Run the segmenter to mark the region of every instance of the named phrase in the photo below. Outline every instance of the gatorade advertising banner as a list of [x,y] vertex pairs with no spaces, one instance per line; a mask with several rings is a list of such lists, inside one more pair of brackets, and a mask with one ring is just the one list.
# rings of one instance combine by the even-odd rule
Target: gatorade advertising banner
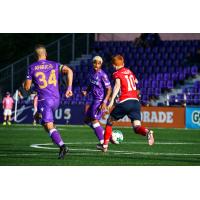
[[[83,105],[60,105],[58,109],[55,111],[54,116],[55,124],[65,124],[76,125],[80,125],[84,124],[84,116],[85,106]],[[17,112],[17,118],[16,123],[29,124],[31,124],[33,121],[33,105],[26,105],[22,104],[24,105],[18,105]],[[3,114],[2,103],[0,106],[0,121],[2,124],[3,120]],[[12,111],[12,123],[14,120],[14,108]]]
[[[142,125],[149,127],[169,128],[185,128],[185,108],[179,107],[142,107],[141,112],[141,117]],[[124,118],[114,123],[114,126],[131,126],[130,120],[126,115]],[[106,118],[107,120],[109,113],[108,115],[108,112],[102,117],[101,122],[102,124],[106,124]]]
[[187,107],[186,110],[186,128],[199,128],[200,130],[200,108],[198,107]]

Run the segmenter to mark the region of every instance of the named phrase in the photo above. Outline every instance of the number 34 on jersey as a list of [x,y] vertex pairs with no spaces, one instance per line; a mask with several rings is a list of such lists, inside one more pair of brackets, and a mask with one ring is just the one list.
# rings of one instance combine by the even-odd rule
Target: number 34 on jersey
[[40,83],[39,86],[41,89],[47,88],[46,87],[51,84],[55,86],[57,85],[57,82],[55,70],[51,70],[50,73],[49,77],[46,77],[48,76],[44,74],[46,73],[41,72],[37,72],[35,75],[36,79],[37,77]]

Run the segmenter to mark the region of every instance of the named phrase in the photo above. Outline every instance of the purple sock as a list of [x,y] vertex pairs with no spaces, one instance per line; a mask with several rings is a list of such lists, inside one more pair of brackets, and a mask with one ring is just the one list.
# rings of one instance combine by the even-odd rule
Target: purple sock
[[94,125],[93,123],[93,128],[95,133],[97,137],[100,142],[103,142],[104,138],[104,130],[100,124],[99,123],[95,123]]
[[53,142],[60,147],[60,145],[61,147],[64,143],[61,137],[59,132],[55,129],[51,129],[49,132],[50,137],[51,137]]

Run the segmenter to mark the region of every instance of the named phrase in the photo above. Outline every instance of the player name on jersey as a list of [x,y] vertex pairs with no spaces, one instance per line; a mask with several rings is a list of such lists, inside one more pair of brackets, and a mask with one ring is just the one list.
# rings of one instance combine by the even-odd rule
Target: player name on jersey
[[34,68],[34,70],[42,70],[40,69],[44,70],[49,69],[53,69],[54,68],[52,64],[48,64],[46,65],[36,65]]

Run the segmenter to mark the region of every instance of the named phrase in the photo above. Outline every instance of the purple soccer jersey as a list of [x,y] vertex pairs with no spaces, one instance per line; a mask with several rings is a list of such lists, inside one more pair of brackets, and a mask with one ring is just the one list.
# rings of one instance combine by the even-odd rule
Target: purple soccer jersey
[[103,70],[99,70],[97,73],[95,70],[92,70],[92,71],[89,76],[90,85],[89,83],[90,88],[90,92],[91,92],[93,97],[93,101],[88,110],[86,114],[88,117],[94,120],[95,119],[100,120],[104,112],[105,111],[100,110],[99,108],[103,101],[105,97],[105,93],[106,89],[107,88],[111,87],[111,85],[107,75]]
[[28,70],[27,79],[32,80],[36,90],[38,94],[38,112],[42,114],[42,122],[44,123],[49,122],[53,122],[53,112],[57,109],[59,105],[60,97],[58,83],[59,73],[59,69],[61,66],[61,64],[51,61],[45,60],[41,60],[37,62],[36,62],[29,66]]
[[89,84],[91,89],[90,90],[92,94],[93,98],[94,99],[103,100],[105,96],[105,89],[110,87],[111,85],[107,75],[104,71],[100,69],[97,73],[95,70],[92,70],[89,76],[89,80],[90,84]]
[[59,66],[60,68],[61,64],[51,61],[45,60],[39,60],[41,61],[36,62],[29,66],[28,71],[27,79],[32,80],[34,84],[36,90],[38,94],[38,98],[39,100],[49,98],[60,98],[59,91],[58,83],[59,71]]

